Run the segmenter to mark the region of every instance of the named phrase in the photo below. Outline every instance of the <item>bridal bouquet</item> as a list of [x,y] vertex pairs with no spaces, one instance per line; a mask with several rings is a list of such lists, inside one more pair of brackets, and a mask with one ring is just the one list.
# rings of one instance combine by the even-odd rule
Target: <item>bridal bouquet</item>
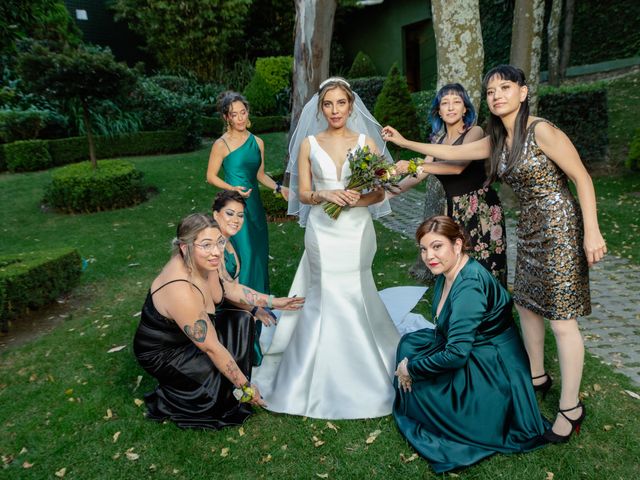
[[[369,147],[366,145],[352,150],[347,156],[351,172],[348,184],[344,189],[353,190],[360,192],[377,188],[383,188],[386,190],[392,190],[397,187],[394,181],[396,174],[394,164],[387,162],[383,156],[371,152]],[[338,205],[332,202],[326,202],[323,207],[325,212],[334,220],[338,218],[344,207]]]

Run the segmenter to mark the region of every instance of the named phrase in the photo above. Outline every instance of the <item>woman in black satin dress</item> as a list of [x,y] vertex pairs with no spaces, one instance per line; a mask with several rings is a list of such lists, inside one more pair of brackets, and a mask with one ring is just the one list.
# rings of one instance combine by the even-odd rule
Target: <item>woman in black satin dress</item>
[[[225,297],[235,302],[256,306],[268,306],[287,310],[300,308],[304,299],[292,298],[278,298],[257,292],[237,283],[224,283],[217,275],[226,242],[213,218],[202,214],[191,214],[180,222],[173,244],[173,255],[153,282],[142,310],[140,323],[134,338],[134,351],[139,364],[160,382],[154,391],[145,395],[148,418],[159,421],[170,419],[183,428],[205,428],[218,429],[226,426],[242,424],[252,412],[251,405],[265,405],[256,386],[249,384],[254,338],[254,320],[249,312],[242,310],[234,312],[233,318],[215,310]],[[241,397],[241,402],[234,395],[234,389]]]

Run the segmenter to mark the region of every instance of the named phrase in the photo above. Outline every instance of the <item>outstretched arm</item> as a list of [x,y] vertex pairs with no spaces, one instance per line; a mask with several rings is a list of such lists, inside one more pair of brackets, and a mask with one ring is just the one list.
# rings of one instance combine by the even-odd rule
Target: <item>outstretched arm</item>
[[607,251],[606,245],[600,231],[597,217],[596,198],[593,183],[576,150],[569,138],[560,130],[545,122],[541,122],[534,126],[536,139],[539,146],[546,155],[563,170],[576,186],[579,201],[583,218],[584,232],[584,248],[589,266],[601,260]]
[[231,301],[246,305],[271,308],[283,310],[299,310],[304,304],[304,297],[276,297],[258,292],[248,287],[238,283],[229,283],[225,282],[225,297]]
[[490,141],[487,136],[477,141],[457,146],[422,143],[405,139],[397,130],[390,126],[383,127],[382,134],[384,139],[392,142],[402,148],[408,149],[422,154],[431,156],[446,161],[458,161],[483,160],[490,156]]

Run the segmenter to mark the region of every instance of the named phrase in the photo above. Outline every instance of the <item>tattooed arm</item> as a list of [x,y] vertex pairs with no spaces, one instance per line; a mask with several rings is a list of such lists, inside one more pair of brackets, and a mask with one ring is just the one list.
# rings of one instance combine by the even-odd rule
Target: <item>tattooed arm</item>
[[304,298],[300,297],[277,297],[258,292],[243,285],[238,283],[231,283],[225,282],[225,297],[233,302],[253,306],[273,308],[283,310],[297,310],[303,307],[304,302]]

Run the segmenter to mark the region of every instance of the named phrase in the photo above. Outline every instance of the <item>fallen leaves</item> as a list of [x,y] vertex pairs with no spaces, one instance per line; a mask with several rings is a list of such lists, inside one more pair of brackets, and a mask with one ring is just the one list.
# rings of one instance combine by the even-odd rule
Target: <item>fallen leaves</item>
[[64,467],[59,470],[55,472],[55,476],[59,478],[63,478],[65,476],[66,472],[66,467]]
[[402,462],[406,464],[415,460],[418,458],[418,454],[416,453],[414,453],[408,457],[407,457],[402,453],[400,453],[400,458]]
[[104,421],[105,420],[109,420],[113,418],[113,413],[111,409],[109,408],[108,408],[105,416],[103,416]]
[[327,420],[326,425],[327,427],[332,430],[338,433],[338,427],[333,424],[332,422],[328,421]]
[[129,448],[125,453],[126,458],[131,461],[135,461],[139,459],[139,454],[138,454],[132,451],[135,449],[132,447],[133,448]]
[[32,468],[34,464],[27,461],[24,461],[22,465],[23,468],[26,469]]
[[107,351],[107,353],[113,353],[118,352],[126,348],[126,345],[121,345],[112,348]]
[[269,454],[267,455],[261,459],[261,463],[267,463],[271,461],[272,460],[272,456],[273,455]]
[[553,480],[554,476],[554,473],[552,472],[547,471],[546,473],[545,480]]
[[118,431],[117,432],[116,431],[112,437],[113,444],[114,442],[115,444],[118,440],[118,439],[122,432]]
[[326,443],[320,439],[316,436],[313,436],[312,439],[315,448],[322,446]]
[[381,430],[376,430],[372,432],[371,432],[368,437],[365,441],[366,444],[372,444],[377,438],[381,433]]
[[318,478],[322,478],[325,479],[329,477],[328,473],[316,473],[316,475]]
[[624,390],[624,394],[625,393],[631,397],[635,399],[640,400],[640,395],[632,391],[628,390]]
[[138,407],[142,406],[144,403],[144,401],[140,399],[136,398],[134,400],[135,405]]
[[224,447],[226,448],[222,448],[221,451],[220,456],[223,457],[227,457],[229,455],[230,449],[229,447]]
[[238,431],[239,436],[243,436],[245,435],[244,428],[242,427],[240,427]]

